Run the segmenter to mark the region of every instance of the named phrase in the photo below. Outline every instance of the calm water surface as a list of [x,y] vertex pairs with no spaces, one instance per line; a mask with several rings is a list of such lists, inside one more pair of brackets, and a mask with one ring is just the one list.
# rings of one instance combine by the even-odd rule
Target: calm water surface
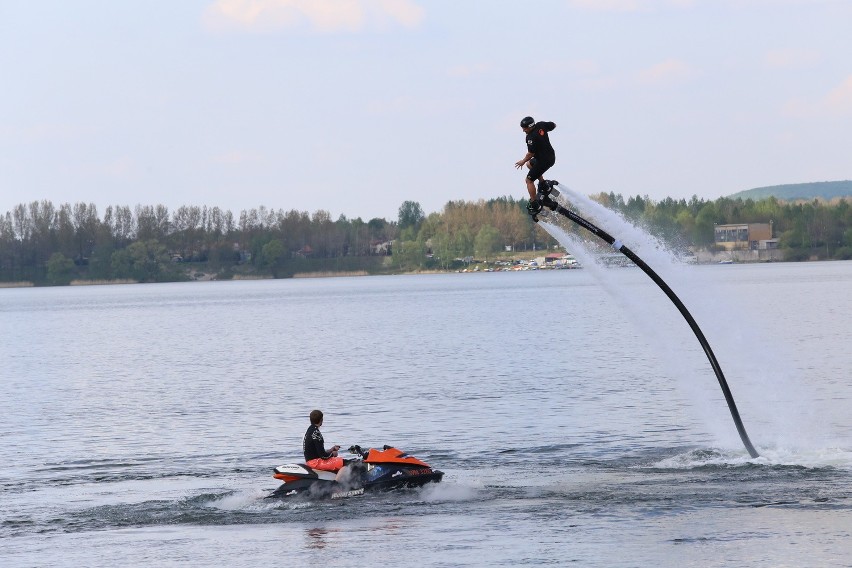
[[[252,566],[274,562],[338,567],[380,563],[437,566],[528,565],[633,566],[852,566],[852,356],[849,315],[852,311],[852,262],[685,267],[669,281],[701,324],[722,365],[752,440],[762,456],[752,460],[741,445],[716,380],[699,345],[674,308],[638,269],[623,269],[0,290],[0,564],[7,566],[209,565]],[[277,484],[270,471],[279,464],[299,460],[308,411],[323,408],[327,444],[397,445],[447,472],[443,482],[426,488],[322,503],[293,503],[263,499]]]

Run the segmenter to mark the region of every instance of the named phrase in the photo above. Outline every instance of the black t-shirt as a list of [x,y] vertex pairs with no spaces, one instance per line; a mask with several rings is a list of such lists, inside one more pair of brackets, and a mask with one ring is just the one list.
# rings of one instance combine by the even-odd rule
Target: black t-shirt
[[306,431],[303,442],[303,449],[304,457],[306,462],[314,459],[323,458],[327,458],[328,454],[324,447],[324,440],[322,434],[317,426],[312,424]]
[[533,153],[536,159],[544,163],[555,163],[555,152],[551,144],[547,133],[555,129],[555,123],[542,121],[533,125],[532,129],[526,136],[526,141],[529,152]]

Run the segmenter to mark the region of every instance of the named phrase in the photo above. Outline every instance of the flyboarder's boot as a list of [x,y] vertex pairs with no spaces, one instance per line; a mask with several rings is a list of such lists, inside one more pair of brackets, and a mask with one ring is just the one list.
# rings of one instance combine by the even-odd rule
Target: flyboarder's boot
[[527,206],[527,210],[529,214],[532,218],[534,222],[538,222],[538,218],[537,215],[542,211],[542,205],[536,200],[531,200]]
[[558,208],[558,203],[549,196],[553,188],[558,182],[551,180],[545,180],[538,183],[537,200],[542,205],[547,207],[554,211]]

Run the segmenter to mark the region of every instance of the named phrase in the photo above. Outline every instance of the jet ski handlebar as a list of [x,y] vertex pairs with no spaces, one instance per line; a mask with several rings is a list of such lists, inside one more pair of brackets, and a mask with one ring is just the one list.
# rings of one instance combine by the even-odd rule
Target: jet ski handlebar
[[[355,454],[365,459],[368,456],[370,449],[362,449],[360,445],[353,445],[348,448],[349,453]],[[393,446],[388,445],[384,444],[382,448],[383,451],[385,451],[393,448]]]
[[364,450],[358,445],[351,445],[348,450],[350,453],[358,455],[362,458],[366,458],[370,449]]

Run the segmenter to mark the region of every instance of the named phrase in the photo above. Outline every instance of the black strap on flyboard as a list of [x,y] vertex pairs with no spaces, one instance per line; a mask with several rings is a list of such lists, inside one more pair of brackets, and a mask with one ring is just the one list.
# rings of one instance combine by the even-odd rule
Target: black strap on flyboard
[[[551,199],[549,203],[545,203],[548,207],[589,231],[608,243],[614,249],[622,253],[645,272],[662,290],[674,304],[686,320],[703,348],[715,373],[743,444],[752,458],[757,458],[759,455],[750,440],[743,424],[733,397],[720,366],[710,346],[695,320],[685,306],[670,287],[646,263],[627,247],[603,230]],[[560,194],[558,189],[552,188],[550,193],[557,198]],[[537,217],[533,216],[534,221],[538,221]]]

